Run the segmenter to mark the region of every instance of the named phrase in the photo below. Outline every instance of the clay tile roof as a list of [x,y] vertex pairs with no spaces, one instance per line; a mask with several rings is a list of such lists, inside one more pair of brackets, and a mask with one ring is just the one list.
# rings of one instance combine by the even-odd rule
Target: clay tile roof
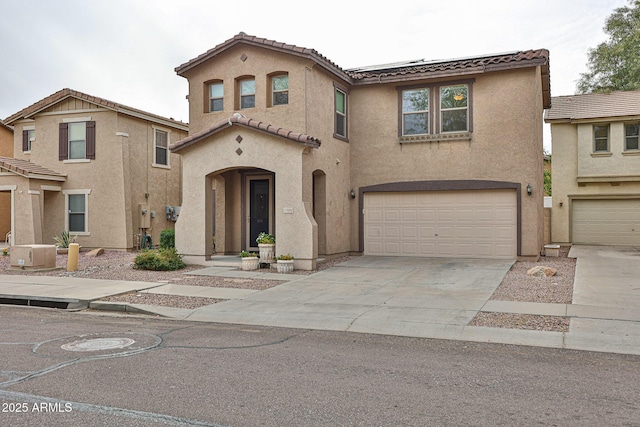
[[369,66],[345,70],[353,80],[353,84],[371,84],[385,82],[391,82],[408,81],[429,78],[470,75],[494,71],[538,66],[542,68],[542,80],[543,102],[546,109],[550,107],[549,51],[545,49],[534,50],[520,51],[448,60],[416,60],[376,66]]
[[48,96],[5,119],[5,123],[12,123],[20,119],[30,117],[58,102],[69,97],[72,97],[90,102],[108,109],[117,111],[121,113],[141,118],[183,130],[188,130],[188,124],[183,122],[161,116],[111,101],[67,88]]
[[328,71],[344,81],[349,82],[349,75],[342,69],[334,63],[313,49],[306,48],[249,35],[241,31],[240,33],[191,60],[175,68],[175,72],[179,75],[183,76],[185,72],[197,66],[236,45],[240,44],[244,44],[261,47],[310,59]]
[[39,178],[60,181],[66,181],[66,175],[58,173],[30,162],[31,161],[5,157],[0,157],[0,170],[6,170],[30,178]]
[[598,93],[552,97],[552,107],[545,112],[545,121],[559,121],[621,117],[640,116],[640,91],[619,91],[608,93]]
[[290,140],[312,148],[318,148],[321,144],[320,140],[309,135],[298,133],[278,127],[253,119],[241,115],[236,113],[228,119],[220,121],[209,128],[197,133],[177,142],[170,146],[171,151],[176,152],[190,146],[234,125],[237,125],[254,129]]

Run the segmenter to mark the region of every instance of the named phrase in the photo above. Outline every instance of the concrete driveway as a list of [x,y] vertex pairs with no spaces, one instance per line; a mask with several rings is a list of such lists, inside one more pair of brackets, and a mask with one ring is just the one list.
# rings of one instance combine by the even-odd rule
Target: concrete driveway
[[568,255],[577,259],[574,285],[573,304],[577,309],[585,307],[595,314],[601,311],[607,313],[608,320],[577,316],[571,320],[570,332],[597,334],[608,336],[640,337],[640,322],[628,320],[640,313],[640,248],[625,246],[589,246],[573,245]]
[[416,336],[433,336],[452,328],[457,331],[471,320],[491,296],[513,264],[514,260],[499,260],[362,256],[310,276],[303,276],[280,286],[252,294],[240,300],[233,300],[196,309],[187,319],[218,322],[390,334]]

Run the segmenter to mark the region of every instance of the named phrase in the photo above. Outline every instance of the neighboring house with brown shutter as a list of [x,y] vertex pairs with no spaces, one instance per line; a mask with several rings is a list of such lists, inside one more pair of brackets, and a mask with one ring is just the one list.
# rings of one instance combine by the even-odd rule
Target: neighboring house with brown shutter
[[604,245],[640,245],[640,91],[619,92],[561,96],[552,98],[552,107],[545,114],[545,121],[551,125],[553,153],[552,171],[553,183],[552,236],[554,242],[564,243]]
[[13,126],[12,154],[0,156],[0,189],[9,195],[11,202],[11,226],[14,244],[53,243],[53,237],[66,230],[78,236],[78,242],[84,247],[99,247],[126,250],[136,247],[140,234],[148,234],[156,244],[162,229],[173,227],[173,220],[167,218],[166,207],[181,205],[180,185],[181,167],[180,157],[169,152],[168,145],[186,137],[188,129],[187,124],[69,89],[64,89],[4,119],[6,124]]
[[422,60],[344,70],[315,51],[241,33],[178,67],[175,72],[189,81],[190,135],[170,148],[183,158],[183,204],[176,230],[177,249],[183,254],[207,259],[212,253],[211,237],[215,236],[215,252],[230,253],[256,249],[255,237],[262,230],[276,235],[276,252],[295,255],[296,268],[312,269],[318,258],[353,253],[373,255],[496,258],[538,257],[543,245],[543,202],[542,113],[550,104],[548,50],[540,49],[452,60],[428,61]]
[[[11,228],[11,212],[10,208],[11,204],[11,195],[9,191],[3,191],[0,187],[0,241],[4,241]],[[0,121],[0,157],[13,157],[13,128]]]

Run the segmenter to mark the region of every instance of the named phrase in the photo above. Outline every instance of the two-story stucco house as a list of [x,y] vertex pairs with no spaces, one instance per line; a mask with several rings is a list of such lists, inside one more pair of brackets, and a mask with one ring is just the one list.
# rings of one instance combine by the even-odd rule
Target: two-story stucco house
[[139,235],[151,235],[153,243],[157,243],[161,229],[174,227],[172,218],[167,219],[166,206],[179,206],[181,202],[180,188],[181,168],[180,156],[169,153],[169,145],[187,136],[188,128],[186,124],[69,89],[63,89],[8,117],[4,122],[14,128],[12,157],[0,156],[0,193],[8,195],[10,202],[10,213],[13,244],[53,243],[53,237],[65,230],[78,236],[78,243],[87,248],[98,247],[126,250],[138,246]]
[[640,118],[640,91],[601,93],[552,97],[552,108],[546,112],[545,121],[551,124],[553,152],[552,172],[553,186],[552,241],[560,243],[611,245],[640,245],[640,151],[639,140]]
[[176,225],[176,243],[181,254],[207,258],[212,254],[212,235],[217,253],[236,253],[243,249],[255,249],[257,233],[264,231],[276,234],[276,252],[293,254],[297,268],[312,269],[318,258],[353,253],[376,255],[500,258],[538,257],[543,243],[543,202],[542,113],[550,102],[548,51],[543,49],[440,61],[413,61],[345,70],[315,51],[241,33],[176,68],[176,72],[189,81],[190,135],[171,147],[183,160],[183,204],[180,218]]

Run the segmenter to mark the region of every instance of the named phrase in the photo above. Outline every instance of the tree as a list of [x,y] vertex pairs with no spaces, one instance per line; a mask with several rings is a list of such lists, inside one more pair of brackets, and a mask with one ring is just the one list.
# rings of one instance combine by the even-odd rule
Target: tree
[[582,73],[577,85],[578,93],[607,92],[622,90],[640,90],[640,59],[639,55],[640,37],[640,0],[628,0],[630,6],[625,6],[615,9],[612,15],[607,18],[604,28],[605,33],[609,35],[609,39],[588,52],[588,72]]

